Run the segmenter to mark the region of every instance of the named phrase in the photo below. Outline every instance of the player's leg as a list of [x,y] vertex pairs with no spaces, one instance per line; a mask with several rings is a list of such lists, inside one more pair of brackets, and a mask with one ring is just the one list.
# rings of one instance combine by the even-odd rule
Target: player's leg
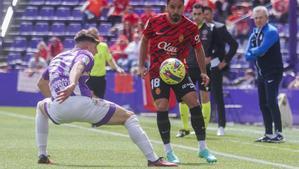
[[200,104],[199,99],[196,92],[195,87],[190,78],[186,75],[185,79],[179,84],[174,87],[174,89],[176,93],[178,98],[179,98],[187,104],[190,110],[191,118],[191,123],[196,135],[198,141],[199,147],[199,156],[205,158],[209,163],[212,162],[216,162],[216,160],[215,156],[210,153],[207,148],[206,141],[205,143],[206,135],[205,126],[203,117]]
[[176,163],[179,163],[179,160],[175,154],[170,143],[170,128],[171,128],[168,114],[169,102],[168,102],[170,91],[170,86],[166,84],[159,78],[155,78],[151,79],[152,88],[151,89],[152,95],[154,99],[157,110],[157,124],[159,131],[161,137],[164,145],[164,149],[166,153],[168,161]]
[[120,106],[116,105],[116,109],[113,115],[109,121],[105,124],[111,124],[115,125],[118,124],[122,124],[127,128],[129,135],[132,140],[139,148],[141,150],[148,160],[148,165],[151,166],[177,166],[173,163],[169,163],[165,161],[158,157],[154,151],[151,143],[147,135],[141,127],[138,120],[136,115],[132,112],[128,111]]
[[36,142],[38,150],[38,154],[39,158],[38,163],[45,164],[51,163],[51,162],[48,157],[47,149],[48,133],[48,116],[45,111],[44,109],[44,105],[47,100],[48,99],[44,99],[44,100],[38,102],[37,105],[36,109],[35,126]]
[[209,98],[210,93],[207,91],[200,90],[200,94],[202,102],[202,110],[205,126],[206,129],[210,121],[211,111],[210,96]]
[[210,153],[207,147],[205,139],[206,139],[206,132],[203,116],[202,114],[200,105],[198,100],[197,95],[195,91],[188,93],[182,97],[182,100],[187,103],[190,108],[191,119],[191,123],[197,137],[198,142],[199,146],[199,157],[204,158],[206,159],[208,163],[212,163],[217,161],[216,157]]

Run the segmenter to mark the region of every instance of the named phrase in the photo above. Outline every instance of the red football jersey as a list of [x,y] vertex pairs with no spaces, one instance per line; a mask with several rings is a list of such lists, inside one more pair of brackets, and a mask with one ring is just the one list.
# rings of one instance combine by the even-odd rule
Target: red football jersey
[[159,77],[159,68],[162,62],[168,58],[174,57],[180,60],[185,64],[185,59],[189,54],[189,47],[190,45],[196,48],[201,47],[201,44],[199,35],[197,25],[185,17],[183,16],[180,22],[176,24],[172,24],[168,21],[166,12],[153,17],[149,19],[147,23],[143,32],[144,36],[149,39],[150,69],[149,73],[152,78]]

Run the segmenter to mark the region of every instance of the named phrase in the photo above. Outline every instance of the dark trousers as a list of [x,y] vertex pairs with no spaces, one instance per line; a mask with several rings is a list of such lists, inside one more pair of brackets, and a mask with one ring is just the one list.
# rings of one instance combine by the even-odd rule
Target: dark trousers
[[222,70],[219,70],[218,67],[213,67],[215,68],[211,68],[211,77],[210,75],[211,82],[211,93],[215,103],[217,112],[218,114],[218,127],[225,127],[226,125],[226,120],[224,103],[223,92],[223,74]]
[[282,77],[282,74],[278,73],[270,76],[266,78],[259,76],[258,79],[258,89],[259,103],[260,109],[262,113],[265,127],[265,134],[273,134],[273,127],[272,125],[274,121],[275,131],[276,132],[282,132],[281,116],[278,104],[277,98],[279,90],[279,85],[281,81]]
[[105,94],[106,86],[106,80],[105,76],[95,77],[97,76],[90,76],[90,77],[87,82],[88,83],[86,83],[91,91],[93,91],[94,95],[98,97],[98,98],[102,98],[103,99]]

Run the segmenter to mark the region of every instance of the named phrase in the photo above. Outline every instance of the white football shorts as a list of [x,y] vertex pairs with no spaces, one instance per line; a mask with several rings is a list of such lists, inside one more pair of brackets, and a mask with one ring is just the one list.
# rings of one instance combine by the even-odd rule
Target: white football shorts
[[116,105],[114,103],[107,101],[103,99],[91,98],[84,96],[70,96],[61,104],[48,98],[43,101],[45,101],[44,108],[50,119],[56,124],[68,123],[75,122],[89,122],[95,126],[99,126],[104,124],[108,122],[113,115],[116,109]]

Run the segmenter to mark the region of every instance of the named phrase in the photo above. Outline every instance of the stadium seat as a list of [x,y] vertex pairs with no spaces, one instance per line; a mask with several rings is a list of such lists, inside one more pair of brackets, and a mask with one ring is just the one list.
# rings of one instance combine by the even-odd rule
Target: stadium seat
[[66,38],[63,42],[64,47],[66,50],[74,48],[74,44],[75,44],[73,39],[69,38]]
[[21,65],[22,63],[21,54],[18,52],[12,52],[8,54],[7,61],[8,65],[9,65],[14,68],[16,68],[16,65]]
[[65,27],[64,23],[56,22],[54,22],[50,28],[50,31],[51,35],[64,35],[65,33]]
[[60,5],[61,4],[61,0],[45,0],[45,4],[48,5]]
[[110,30],[112,26],[111,23],[101,23],[98,28],[99,31],[101,35],[106,36],[110,36],[111,35]]
[[136,6],[134,5],[138,6],[136,5],[142,5],[144,1],[138,0],[132,0],[130,1],[130,5]]
[[11,50],[9,51],[25,51],[27,47],[27,39],[24,37],[16,37],[11,47]]
[[49,7],[45,6],[47,7],[42,7],[39,12],[39,15],[40,19],[45,20],[52,20],[54,15],[54,7]]
[[79,31],[81,30],[81,24],[77,23],[71,23],[67,26],[66,30],[66,34],[69,35],[74,35]]
[[62,5],[67,5],[74,6],[79,4],[79,0],[62,0],[62,4],[61,2]]
[[34,6],[28,6],[25,11],[23,16],[22,17],[23,20],[30,20],[36,18],[37,15],[38,17],[38,7]]
[[28,45],[27,52],[30,52],[31,50],[31,52],[37,49],[37,44],[42,41],[43,41],[43,38],[39,37],[33,37],[30,41],[29,39]]
[[55,19],[58,20],[70,20],[71,18],[71,11],[69,7],[58,7],[56,10],[55,15]]
[[144,13],[144,8],[135,8],[134,11],[136,14],[140,15]]
[[21,35],[27,35],[32,34],[33,28],[32,23],[30,22],[21,22],[19,30]]
[[30,0],[28,3],[28,4],[35,5],[44,5],[44,0]]
[[93,27],[97,28],[97,24],[95,23],[87,23],[86,26],[86,28],[90,28]]
[[34,26],[34,30],[33,34],[36,35],[48,35],[49,33],[49,24],[46,22],[39,22]]
[[108,20],[108,16],[109,8],[103,8],[102,12],[101,13],[100,20],[103,21],[107,21]]
[[71,19],[72,20],[82,20],[82,17],[83,13],[79,10],[81,9],[76,9],[76,8],[72,10]]

